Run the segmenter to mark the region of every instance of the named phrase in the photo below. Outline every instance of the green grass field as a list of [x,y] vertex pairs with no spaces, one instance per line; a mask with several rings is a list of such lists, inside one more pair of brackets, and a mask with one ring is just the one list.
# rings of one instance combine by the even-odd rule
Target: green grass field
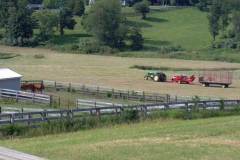
[[[140,51],[126,51],[115,54],[119,56],[130,57],[146,57],[177,58],[181,59],[206,60],[213,60],[235,62],[240,62],[239,51],[227,49],[211,49],[212,39],[208,27],[207,13],[199,11],[197,8],[188,7],[190,8],[183,8],[164,10],[158,6],[153,6],[155,7],[151,7],[151,11],[146,20],[142,20],[140,15],[137,15],[132,8],[127,7],[123,8],[123,13],[127,16],[128,20],[128,24],[131,26],[139,26],[141,29],[145,40],[144,45],[144,49]],[[65,52],[72,52],[76,53],[80,52],[72,49],[74,45],[77,45],[86,39],[92,38],[82,27],[80,18],[76,18],[77,24],[74,30],[65,30],[65,34],[62,38],[56,31],[56,34],[52,40],[45,47],[58,50]],[[162,48],[173,48],[172,47],[176,48],[180,47],[184,51],[165,53]]]
[[149,121],[137,124],[114,126],[105,128],[89,130],[72,133],[33,138],[6,140],[0,142],[1,145],[11,148],[30,153],[53,160],[77,160],[81,159],[88,160],[142,160],[148,159],[149,160],[170,160],[188,160],[192,159],[197,160],[238,160],[240,157],[240,126],[238,125],[240,122],[240,117],[231,117],[207,119],[189,121],[177,120],[163,120]]

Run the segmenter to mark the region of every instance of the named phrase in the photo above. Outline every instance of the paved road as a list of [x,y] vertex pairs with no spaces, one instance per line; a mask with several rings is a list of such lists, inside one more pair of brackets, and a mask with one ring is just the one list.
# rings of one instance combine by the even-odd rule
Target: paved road
[[20,152],[13,150],[2,147],[0,147],[0,160],[45,160],[42,158],[31,155]]

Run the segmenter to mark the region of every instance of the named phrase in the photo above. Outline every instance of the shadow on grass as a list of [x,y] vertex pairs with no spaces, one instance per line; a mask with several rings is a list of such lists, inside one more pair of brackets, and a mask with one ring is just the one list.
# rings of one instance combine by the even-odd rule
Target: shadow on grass
[[133,21],[127,21],[127,24],[130,26],[134,27],[147,28],[151,27],[153,26],[145,22]]
[[152,40],[148,39],[145,39],[147,40],[144,40],[144,43],[148,45],[162,46],[164,46],[171,45],[171,43],[169,41],[155,40],[150,39]]
[[69,44],[77,43],[79,42],[79,38],[83,38],[90,37],[92,36],[88,34],[68,34],[66,35],[62,35],[64,36],[58,35],[56,35],[52,38],[51,43],[58,45],[62,45]]
[[146,51],[159,51],[159,49],[163,46],[169,46],[172,44],[168,41],[154,40],[153,40],[148,39],[144,40],[144,46],[143,50]]
[[148,17],[144,20],[146,21],[158,23],[161,23],[168,22],[168,20],[154,17]]

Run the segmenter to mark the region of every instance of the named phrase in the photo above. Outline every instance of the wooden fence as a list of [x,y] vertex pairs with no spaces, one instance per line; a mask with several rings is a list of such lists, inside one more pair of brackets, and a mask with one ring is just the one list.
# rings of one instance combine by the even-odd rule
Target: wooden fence
[[177,109],[182,109],[191,110],[193,106],[198,107],[198,109],[215,110],[220,109],[223,105],[226,110],[235,108],[236,106],[240,106],[240,100],[229,100],[221,101],[217,100],[215,101],[201,101],[197,102],[193,101],[189,102],[181,102],[153,104],[147,104],[132,106],[127,106],[123,107],[119,106],[101,107],[100,108],[96,107],[90,108],[79,108],[68,110],[64,110],[42,111],[30,112],[22,113],[4,114],[0,114],[0,125],[22,123],[30,125],[39,122],[44,122],[52,120],[64,119],[67,118],[72,119],[80,116],[93,115],[99,116],[107,114],[119,114],[125,110],[130,110],[128,109],[137,110],[146,114],[150,113],[150,112],[158,110]]
[[[111,88],[95,86],[80,84],[74,83],[60,82],[44,80],[43,82],[46,88],[53,88],[57,90],[65,90],[65,91],[81,93],[87,95],[94,95],[98,96],[111,98],[122,99],[138,101],[154,103],[160,103],[164,102],[166,103],[173,102],[186,101],[190,101],[195,97],[187,96],[172,96],[168,94],[150,93],[151,92],[140,91],[126,90],[122,90]],[[198,97],[202,100],[209,100],[213,99],[215,100],[219,100],[219,98],[213,97]]]
[[6,89],[0,89],[0,98],[6,98],[13,99],[17,101],[30,101],[34,103],[39,103],[50,104],[51,102],[51,97],[48,95],[32,93],[28,92],[18,91]]

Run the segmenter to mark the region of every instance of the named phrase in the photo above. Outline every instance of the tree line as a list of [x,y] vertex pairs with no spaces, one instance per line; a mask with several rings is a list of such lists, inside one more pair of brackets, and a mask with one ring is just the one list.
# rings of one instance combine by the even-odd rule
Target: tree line
[[[127,19],[122,12],[122,7],[120,1],[112,0],[102,0],[98,1],[93,5],[91,6],[89,11],[85,13],[85,6],[86,4],[84,0],[43,0],[44,8],[43,10],[33,11],[28,8],[29,0],[0,0],[0,25],[5,31],[3,40],[7,45],[22,46],[30,46],[37,45],[41,42],[45,42],[49,40],[54,36],[57,30],[62,37],[64,34],[64,29],[74,29],[76,23],[75,17],[77,16],[82,17],[82,25],[87,32],[94,36],[95,40],[93,41],[99,45],[91,44],[86,45],[99,46],[107,46],[119,49],[129,48],[137,51],[143,47],[143,38],[139,27],[128,26]],[[32,0],[31,3],[41,2]],[[147,9],[149,7],[147,3]]]
[[209,17],[208,15],[209,22],[209,26],[210,32],[213,38],[214,44],[213,42],[213,47],[216,48],[225,48],[240,49],[240,1],[238,0],[212,0],[208,10],[209,10]]

